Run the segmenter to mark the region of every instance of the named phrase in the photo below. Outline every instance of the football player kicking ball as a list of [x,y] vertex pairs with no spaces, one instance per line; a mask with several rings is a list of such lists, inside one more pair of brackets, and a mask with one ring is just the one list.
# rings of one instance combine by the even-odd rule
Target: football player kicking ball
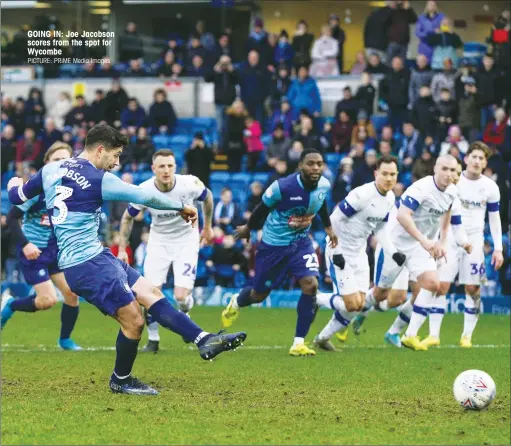
[[[28,312],[33,312],[51,309],[57,302],[56,286],[63,295],[64,301],[61,312],[61,329],[58,344],[63,350],[82,350],[70,337],[79,313],[79,303],[78,296],[71,291],[62,272],[58,266],[58,251],[57,242],[50,223],[46,206],[45,195],[42,193],[18,206],[13,206],[8,215],[7,220],[10,231],[18,247],[18,256],[23,274],[26,282],[34,287],[36,295],[19,299],[7,298],[2,301],[1,322],[2,330],[15,311]],[[44,164],[60,161],[71,157],[72,151],[70,146],[62,142],[58,141],[49,148],[44,157]]]
[[224,328],[231,326],[240,313],[240,308],[264,301],[272,289],[278,287],[289,273],[297,279],[302,291],[297,307],[298,316],[294,342],[288,353],[293,356],[315,356],[315,351],[304,344],[304,340],[313,321],[316,311],[316,294],[318,289],[319,263],[308,234],[311,223],[316,214],[320,216],[333,249],[337,244],[337,236],[333,232],[325,200],[331,184],[322,175],[324,163],[321,153],[313,148],[302,152],[299,164],[299,173],[294,173],[271,184],[263,196],[262,203],[255,208],[246,225],[237,228],[237,238],[248,238],[252,229],[256,228],[261,221],[265,219],[262,240],[259,244],[256,254],[256,270],[253,286],[244,288],[240,293],[232,298],[222,314],[221,321]]
[[[172,265],[174,277],[174,296],[182,312],[188,315],[194,304],[192,293],[194,287],[200,242],[199,232],[197,227],[182,219],[178,211],[159,210],[132,203],[123,214],[120,231],[121,239],[118,258],[127,263],[126,245],[128,245],[133,226],[133,219],[141,212],[148,208],[152,218],[143,275],[159,290],[166,281],[169,269]],[[202,236],[207,243],[212,237],[213,198],[211,193],[196,176],[175,174],[176,164],[173,152],[167,149],[156,151],[153,156],[152,169],[155,176],[139,185],[143,189],[162,192],[173,201],[180,201],[187,205],[193,206],[195,201],[203,202],[204,226]],[[152,320],[146,311],[146,322],[148,326],[149,342],[141,351],[157,353],[159,347],[158,323]]]
[[197,219],[197,209],[189,205],[174,201],[161,192],[144,189],[125,183],[108,171],[119,165],[119,157],[128,141],[122,134],[106,124],[98,124],[90,129],[86,137],[84,150],[79,157],[46,165],[24,185],[22,178],[13,178],[8,182],[9,198],[12,203],[18,205],[41,193],[45,193],[49,214],[59,246],[59,266],[63,271],[67,282],[74,293],[83,297],[105,314],[117,320],[121,327],[117,337],[115,367],[110,379],[111,392],[138,395],[158,395],[157,391],[131,375],[132,368],[138,352],[138,346],[144,326],[140,305],[162,326],[180,335],[197,346],[201,357],[208,360],[225,351],[237,348],[247,338],[244,332],[229,334],[212,334],[203,330],[185,315],[176,310],[157,288],[127,264],[114,257],[109,249],[103,247],[98,237],[99,214],[104,200],[126,201],[161,210],[178,211],[185,220],[194,223]]
[[[411,320],[404,337],[401,340],[402,345],[417,350],[427,350],[426,346],[422,345],[417,334],[425,319],[430,308],[435,306],[435,298],[439,288],[436,260],[446,256],[445,244],[450,222],[452,222],[454,235],[461,245],[466,245],[466,240],[462,240],[464,234],[461,228],[461,218],[456,211],[451,220],[451,209],[457,197],[457,191],[452,182],[457,166],[457,160],[449,155],[438,157],[434,170],[434,176],[428,176],[412,184],[405,192],[397,216],[397,224],[391,235],[391,241],[407,256],[404,265],[408,269],[411,281],[417,281],[420,289],[413,305],[409,300],[400,311]],[[382,271],[378,286],[389,290],[402,269],[385,254],[382,267]],[[440,240],[433,240],[440,228]],[[408,310],[413,309],[410,317]]]
[[500,269],[503,263],[502,244],[502,231],[499,213],[500,203],[500,192],[496,182],[482,174],[487,164],[489,153],[488,147],[481,142],[475,142],[470,145],[465,157],[466,170],[462,173],[459,165],[456,182],[462,211],[463,226],[468,237],[468,243],[473,247],[470,253],[455,245],[450,234],[446,261],[439,269],[440,283],[438,296],[435,301],[435,307],[429,312],[429,336],[421,342],[427,346],[440,345],[440,329],[446,306],[446,295],[455,278],[459,273],[459,283],[464,285],[466,294],[464,320],[464,327],[459,346],[466,348],[472,347],[472,336],[477,322],[480,309],[480,287],[481,281],[485,274],[483,244],[484,246],[484,230],[486,209],[488,212],[489,224],[494,246],[494,251],[492,257],[492,264],[496,270]]
[[326,262],[334,287],[334,293],[322,293],[317,295],[317,304],[332,308],[335,312],[330,321],[315,339],[314,343],[319,348],[329,351],[337,350],[329,340],[336,333],[347,328],[354,316],[364,307],[365,295],[369,287],[370,270],[366,250],[368,236],[374,231],[376,237],[385,250],[390,253],[393,260],[399,268],[405,261],[405,255],[397,251],[389,238],[385,227],[388,221],[389,213],[394,206],[395,197],[392,191],[397,181],[398,163],[396,157],[384,156],[376,163],[375,181],[356,188],[338,205],[330,217],[334,231],[340,241],[338,247],[327,247],[325,254]]

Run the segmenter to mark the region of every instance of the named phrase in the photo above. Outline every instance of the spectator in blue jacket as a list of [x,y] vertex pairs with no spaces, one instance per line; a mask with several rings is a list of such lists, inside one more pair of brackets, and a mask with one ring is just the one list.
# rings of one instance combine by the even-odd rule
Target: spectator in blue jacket
[[288,98],[284,96],[281,100],[280,109],[274,112],[271,118],[271,130],[272,132],[276,129],[277,125],[282,125],[284,133],[287,137],[292,135],[293,125],[292,113],[290,104]]
[[319,90],[316,81],[311,77],[309,77],[309,70],[307,66],[303,65],[298,70],[298,75],[291,85],[288,94],[288,98],[292,107],[293,115],[293,120],[296,120],[301,110],[305,109],[316,118],[320,115],[322,105]]
[[264,103],[270,92],[270,86],[271,74],[265,65],[260,61],[260,57],[258,51],[250,51],[246,62],[242,66],[239,71],[240,89],[240,96],[242,101],[245,105],[250,115],[256,119],[259,123],[265,123],[264,107]]
[[277,65],[284,65],[291,69],[294,53],[293,49],[289,41],[289,36],[286,30],[283,29],[279,35],[279,39],[275,48],[274,53],[274,59]]
[[128,106],[121,113],[120,119],[122,127],[126,128],[131,127],[137,128],[143,125],[146,119],[146,114],[144,110],[138,103],[136,98],[133,97],[128,100]]
[[149,109],[149,125],[153,134],[160,133],[172,134],[177,121],[177,116],[171,103],[167,99],[167,95],[164,89],[157,89],[154,94],[154,102]]
[[431,61],[434,49],[426,40],[429,34],[435,34],[437,30],[438,30],[445,15],[438,10],[437,1],[429,0],[427,3],[423,14],[420,15],[416,24],[415,35],[420,41],[417,54],[426,56],[426,57],[430,65]]

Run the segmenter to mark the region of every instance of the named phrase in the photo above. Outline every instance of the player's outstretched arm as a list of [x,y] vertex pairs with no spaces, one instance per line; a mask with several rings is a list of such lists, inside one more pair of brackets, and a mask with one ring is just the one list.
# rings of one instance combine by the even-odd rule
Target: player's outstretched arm
[[[129,243],[129,239],[131,235],[133,227],[134,221],[133,217],[140,212],[136,209],[132,208],[129,208],[125,210],[121,219],[120,228],[120,236],[119,249],[117,257],[124,262],[128,263],[128,256],[126,252],[126,249]],[[130,214],[135,213],[135,215]]]
[[14,177],[9,180],[7,187],[10,202],[15,205],[19,205],[24,203],[30,199],[35,197],[43,192],[42,173],[43,167],[24,184],[22,178]]

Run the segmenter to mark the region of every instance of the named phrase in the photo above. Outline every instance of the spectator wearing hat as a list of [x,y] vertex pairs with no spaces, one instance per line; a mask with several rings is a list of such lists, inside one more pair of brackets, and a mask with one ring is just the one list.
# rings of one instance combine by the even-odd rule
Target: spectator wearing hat
[[353,127],[353,123],[350,118],[349,114],[345,111],[341,110],[332,128],[332,141],[334,152],[339,153],[347,153],[351,146],[351,142]]
[[282,29],[279,38],[274,50],[274,60],[276,64],[280,66],[283,65],[290,69],[292,65],[294,55],[292,46],[289,42],[289,36],[286,30]]
[[210,147],[205,143],[203,132],[195,132],[190,148],[185,154],[185,158],[187,169],[187,173],[195,176],[201,180],[209,188],[209,179],[211,171],[211,164],[214,159],[214,154]]
[[428,147],[424,147],[422,150],[421,156],[413,162],[412,169],[412,181],[414,182],[420,179],[430,175],[434,175],[434,167],[436,160]]
[[424,86],[430,87],[434,74],[429,65],[426,55],[420,54],[416,57],[416,68],[411,70],[409,89],[409,109],[412,109],[416,101],[420,96],[420,89]]
[[363,72],[361,76],[361,84],[358,88],[356,93],[355,98],[359,105],[360,110],[364,110],[368,117],[369,116],[373,115],[375,98],[376,94],[376,90],[372,82],[371,74],[367,72]]
[[417,16],[414,10],[410,6],[408,0],[402,1],[390,1],[388,6],[389,10],[386,24],[387,26],[387,36],[388,40],[387,55],[388,60],[392,60],[396,56],[401,58],[402,60],[406,60],[407,51],[410,39],[410,33],[409,26],[417,22]]
[[169,135],[173,133],[177,121],[177,117],[174,109],[171,103],[167,99],[167,94],[164,89],[157,89],[154,94],[154,101],[149,110],[149,125],[153,134],[160,133],[164,133]]
[[483,64],[474,75],[476,82],[478,93],[478,99],[481,106],[481,121],[480,128],[484,130],[486,128],[487,124],[493,117],[494,111],[502,102],[503,96],[506,89],[503,78],[495,66],[494,57],[487,53],[483,58]]
[[287,154],[291,146],[292,142],[290,138],[285,134],[284,127],[282,123],[277,123],[274,128],[272,134],[272,138],[268,145],[266,154],[267,156],[267,165],[270,170],[274,168],[278,160],[286,159]]
[[351,186],[355,188],[374,181],[374,172],[376,168],[377,157],[377,153],[375,149],[370,149],[365,151],[364,160],[360,166],[356,169],[355,169]]
[[420,89],[420,97],[415,101],[411,111],[411,119],[415,126],[419,131],[422,139],[429,135],[435,135],[436,131],[437,119],[436,112],[437,114],[437,107],[431,95],[431,90],[428,85],[423,85]]
[[408,119],[408,112],[407,108],[409,103],[409,99],[408,95],[409,89],[410,75],[409,71],[404,65],[404,61],[399,57],[393,57],[391,64],[391,69],[380,82],[379,94],[381,99],[387,104],[389,113],[390,122],[393,128],[399,128],[404,120]]
[[271,107],[273,111],[274,111],[280,108],[281,100],[283,96],[287,96],[290,87],[292,82],[289,69],[286,65],[279,65],[276,71],[273,73],[271,82],[270,91]]
[[293,129],[293,118],[291,108],[289,101],[287,97],[283,96],[281,100],[280,106],[280,110],[276,110],[273,114],[271,118],[271,130],[273,131],[279,124],[283,126],[283,131],[286,136],[291,136]]
[[254,21],[253,28],[249,35],[245,45],[245,55],[255,50],[259,55],[261,64],[265,67],[269,66],[272,63],[273,55],[268,39],[268,35],[264,28],[264,21],[260,18],[256,18]]
[[332,200],[336,203],[340,203],[348,194],[352,188],[353,177],[354,173],[353,168],[354,162],[352,158],[348,157],[345,157],[341,160],[339,169],[333,182],[332,193]]
[[416,37],[420,39],[418,50],[418,54],[426,57],[428,64],[430,63],[433,55],[433,48],[426,40],[429,35],[436,33],[439,28],[440,30],[441,23],[445,15],[439,11],[438,6],[436,1],[431,0],[427,1],[424,13],[419,16],[418,19],[415,30]]
[[339,74],[342,74],[344,71],[344,45],[346,38],[345,32],[340,26],[340,21],[338,15],[334,14],[330,14],[329,19],[329,24],[331,31],[331,35],[338,43],[338,53],[337,57]]
[[338,76],[340,73],[338,64],[339,42],[333,38],[331,28],[327,25],[323,25],[321,37],[320,37],[314,42],[311,53],[312,62],[310,70],[311,74],[314,78],[333,76]]
[[463,42],[457,33],[453,32],[452,28],[452,24],[449,18],[444,17],[441,22],[440,28],[426,37],[425,40],[430,46],[434,48],[431,61],[431,66],[433,70],[442,70],[444,65],[444,59],[451,59],[454,68],[458,68],[458,63],[457,50],[463,46]]
[[205,81],[214,83],[214,91],[215,113],[219,138],[220,138],[219,144],[222,146],[226,131],[226,122],[225,111],[234,101],[236,97],[236,86],[239,82],[238,75],[234,68],[228,55],[222,55],[214,67],[212,72],[205,76]]
[[343,90],[343,98],[336,104],[335,115],[338,116],[341,111],[346,111],[350,117],[351,121],[354,122],[356,121],[359,107],[358,101],[353,97],[351,87],[347,86]]
[[315,79],[309,76],[309,70],[305,65],[298,68],[297,78],[292,83],[288,93],[288,98],[291,105],[294,120],[296,120],[300,111],[304,108],[310,114],[316,117],[320,115],[322,105],[318,87]]
[[481,112],[477,96],[477,89],[475,79],[470,76],[465,78],[463,83],[464,89],[463,94],[458,99],[458,123],[466,140],[470,143],[474,142],[478,138],[480,122],[481,122],[480,116]]
[[259,54],[255,49],[248,53],[247,61],[243,64],[238,72],[240,85],[240,96],[250,115],[254,117],[259,122],[263,123],[265,120],[264,103],[270,92],[271,74]]
[[300,20],[297,25],[295,33],[293,37],[292,46],[294,53],[294,66],[297,71],[300,66],[304,66],[309,67],[311,63],[311,59],[310,55],[313,42],[314,38],[313,34],[309,33],[308,28],[308,23],[304,20]]

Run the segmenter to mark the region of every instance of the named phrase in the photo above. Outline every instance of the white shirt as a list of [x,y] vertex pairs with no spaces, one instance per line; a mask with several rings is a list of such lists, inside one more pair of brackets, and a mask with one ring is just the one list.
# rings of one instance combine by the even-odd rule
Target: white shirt
[[[457,196],[457,190],[455,185],[449,185],[445,191],[441,191],[436,185],[433,176],[427,176],[412,184],[404,193],[402,199],[401,206],[406,206],[413,210],[412,218],[418,230],[425,236],[430,239],[434,238],[440,227],[440,221],[443,215],[450,210]],[[391,234],[391,239],[398,250],[402,246],[409,248],[419,242],[406,231],[398,221],[395,227]]]
[[[148,209],[151,215],[152,221],[149,236],[149,244],[157,243],[166,245],[179,244],[198,243],[199,239],[198,224],[194,228],[190,222],[186,222],[180,215],[178,211],[160,210],[145,207],[145,206],[131,203],[129,207],[141,211]],[[162,192],[171,199],[189,205],[194,205],[195,200],[202,200],[206,197],[207,189],[202,182],[196,177],[192,175],[182,175],[176,174],[174,187],[168,192]],[[140,187],[155,191],[159,191],[155,183],[155,176],[140,184]]]
[[463,225],[468,236],[484,232],[486,210],[493,211],[498,211],[500,199],[500,192],[496,183],[491,179],[483,175],[476,180],[471,180],[467,178],[463,172],[457,185],[458,193],[462,208],[461,212]]
[[365,252],[368,237],[373,231],[377,231],[388,221],[389,213],[394,206],[395,200],[395,195],[391,190],[386,195],[382,195],[376,187],[375,182],[371,182],[356,188],[351,191],[348,195],[335,209],[331,216],[331,221],[333,229],[339,240],[339,245],[334,252],[346,255],[352,255],[357,256],[363,251]]

